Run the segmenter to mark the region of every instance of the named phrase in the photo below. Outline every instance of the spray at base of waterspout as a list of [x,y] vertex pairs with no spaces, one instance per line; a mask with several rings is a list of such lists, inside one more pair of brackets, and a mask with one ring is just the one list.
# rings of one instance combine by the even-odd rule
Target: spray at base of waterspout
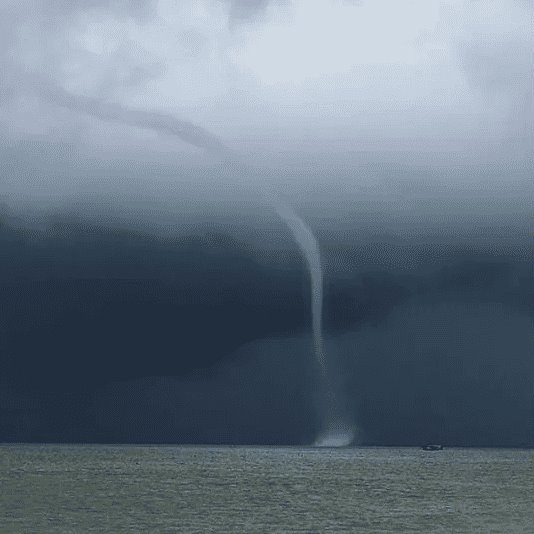
[[337,394],[325,369],[322,375],[322,387],[324,388],[320,395],[319,402],[319,413],[321,421],[321,426],[318,435],[313,444],[316,447],[345,447],[354,443],[357,437],[357,428],[352,422],[340,405],[339,390]]
[[347,447],[353,443],[355,435],[355,429],[341,425],[340,426],[331,428],[325,431],[318,436],[313,445],[315,447],[329,447],[333,448],[342,447]]

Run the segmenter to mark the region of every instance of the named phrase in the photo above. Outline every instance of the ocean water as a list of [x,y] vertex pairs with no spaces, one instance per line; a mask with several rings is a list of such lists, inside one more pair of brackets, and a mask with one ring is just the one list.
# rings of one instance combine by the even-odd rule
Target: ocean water
[[24,532],[313,532],[395,532],[470,532],[491,533],[534,532],[534,450],[456,449],[428,453],[414,448],[354,448],[332,449],[288,447],[116,446],[65,445],[2,445],[0,449],[0,531],[9,533]]

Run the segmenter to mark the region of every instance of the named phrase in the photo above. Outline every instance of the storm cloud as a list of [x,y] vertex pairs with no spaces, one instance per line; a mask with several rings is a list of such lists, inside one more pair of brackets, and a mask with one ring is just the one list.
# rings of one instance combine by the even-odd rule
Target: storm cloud
[[[259,152],[259,157],[279,152],[324,153],[359,150],[416,152],[454,152],[462,159],[508,157],[512,130],[516,140],[526,115],[515,108],[528,106],[529,70],[529,5],[518,1],[490,2],[489,7],[479,2],[452,1],[416,2],[409,10],[386,0],[359,3],[328,0],[281,2],[193,1],[180,2],[30,2],[5,3],[2,8],[2,63],[3,67],[1,116],[4,132],[9,124],[10,136],[44,135],[62,143],[76,132],[77,142],[97,150],[103,127],[75,115],[59,114],[33,97],[39,94],[39,77],[80,96],[181,117],[217,134],[235,149]],[[134,132],[120,132],[125,141],[117,147],[119,155],[139,147],[156,158],[158,143],[148,142]],[[263,13],[256,23],[228,28],[228,18],[254,18]],[[514,157],[527,157],[526,145]]]
[[245,0],[221,0],[229,3],[229,15],[232,23],[247,21],[253,20],[265,13],[266,9],[273,4],[279,3],[280,0],[256,0],[249,1]]
[[[347,411],[361,429],[363,443],[408,444],[437,439],[453,444],[518,445],[528,442],[532,385],[532,201],[534,190],[532,155],[531,2],[518,1],[418,0],[414,2],[321,0],[43,1],[3,2],[0,11],[0,127],[1,353],[0,440],[48,440],[255,443],[308,443],[316,430],[308,274],[288,231],[265,204],[261,193],[266,186],[294,206],[316,235],[324,267],[326,349],[336,364]],[[226,149],[237,155],[243,167],[219,156]]]

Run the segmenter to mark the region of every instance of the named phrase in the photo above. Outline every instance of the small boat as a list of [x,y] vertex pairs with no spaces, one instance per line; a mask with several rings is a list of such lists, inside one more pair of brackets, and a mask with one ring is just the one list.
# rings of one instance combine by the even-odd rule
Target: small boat
[[443,450],[443,445],[439,444],[426,444],[422,446],[422,449],[425,451],[439,451]]

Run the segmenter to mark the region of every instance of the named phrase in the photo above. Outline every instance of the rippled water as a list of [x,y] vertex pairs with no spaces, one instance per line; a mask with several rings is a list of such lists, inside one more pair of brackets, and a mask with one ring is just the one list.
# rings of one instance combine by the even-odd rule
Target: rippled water
[[225,447],[0,445],[0,531],[5,532],[305,532],[534,532],[534,450],[510,450],[451,449],[440,452],[425,452],[417,449],[369,448],[329,449],[257,447]]

